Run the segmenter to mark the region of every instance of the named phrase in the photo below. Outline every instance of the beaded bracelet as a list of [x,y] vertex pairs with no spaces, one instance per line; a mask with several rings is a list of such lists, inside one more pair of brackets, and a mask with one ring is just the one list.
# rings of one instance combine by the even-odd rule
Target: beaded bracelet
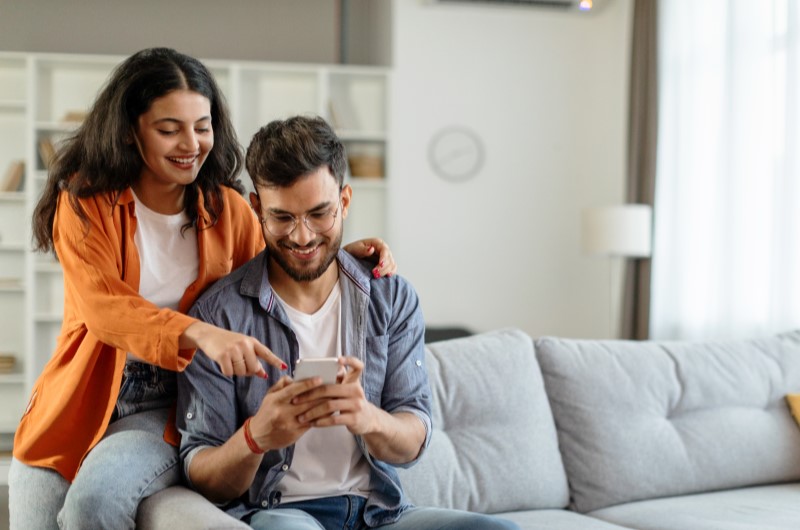
[[243,425],[243,431],[246,442],[251,452],[255,454],[263,454],[266,452],[260,448],[254,439],[250,431],[250,426],[249,426],[252,416],[246,419]]

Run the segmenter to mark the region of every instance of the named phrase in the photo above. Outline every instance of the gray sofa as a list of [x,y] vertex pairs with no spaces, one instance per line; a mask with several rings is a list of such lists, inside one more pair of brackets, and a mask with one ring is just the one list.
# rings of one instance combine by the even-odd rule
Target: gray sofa
[[[427,361],[434,398],[434,436],[426,455],[418,465],[400,472],[403,484],[414,503],[493,513],[516,521],[522,529],[770,530],[800,528],[800,431],[785,403],[785,394],[800,391],[800,331],[761,339],[720,342],[638,342],[560,339],[547,337],[535,340],[518,330],[507,329],[427,345]],[[247,528],[188,490],[176,486],[146,500],[137,519],[141,528]]]

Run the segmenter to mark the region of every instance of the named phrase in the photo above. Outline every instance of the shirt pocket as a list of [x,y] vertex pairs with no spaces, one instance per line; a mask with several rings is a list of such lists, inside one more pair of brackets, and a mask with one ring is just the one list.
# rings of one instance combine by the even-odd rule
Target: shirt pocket
[[384,335],[382,336],[367,337],[365,340],[365,352],[363,382],[365,394],[369,401],[377,405],[381,405],[381,397],[385,382],[388,360],[388,336]]

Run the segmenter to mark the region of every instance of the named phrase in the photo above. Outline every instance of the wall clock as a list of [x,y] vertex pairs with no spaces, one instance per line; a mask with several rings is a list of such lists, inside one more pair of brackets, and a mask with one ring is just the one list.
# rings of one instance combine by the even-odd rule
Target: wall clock
[[459,126],[450,126],[440,130],[431,138],[428,148],[428,158],[431,168],[437,176],[445,180],[453,182],[461,182],[471,179],[479,173],[484,161],[485,152],[482,140],[479,135],[467,127]]

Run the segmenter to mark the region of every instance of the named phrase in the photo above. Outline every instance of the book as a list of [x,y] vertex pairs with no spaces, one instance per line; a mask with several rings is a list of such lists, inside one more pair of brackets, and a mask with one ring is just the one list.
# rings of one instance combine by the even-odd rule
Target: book
[[24,161],[20,160],[15,160],[10,162],[4,174],[2,181],[0,181],[0,191],[9,192],[15,192],[23,190]]
[[0,374],[12,373],[16,362],[15,356],[8,354],[0,354]]
[[0,277],[0,289],[21,289],[23,285],[21,279],[13,277]]
[[88,113],[83,110],[72,110],[65,113],[61,121],[65,123],[74,123],[78,124],[84,121]]
[[355,109],[349,97],[341,97],[337,98],[331,98],[328,102],[331,125],[337,130],[355,130],[359,129],[359,120]]
[[49,168],[49,165],[55,155],[55,148],[53,144],[49,138],[43,138],[39,140],[38,146],[38,150],[43,166],[45,169]]

